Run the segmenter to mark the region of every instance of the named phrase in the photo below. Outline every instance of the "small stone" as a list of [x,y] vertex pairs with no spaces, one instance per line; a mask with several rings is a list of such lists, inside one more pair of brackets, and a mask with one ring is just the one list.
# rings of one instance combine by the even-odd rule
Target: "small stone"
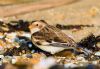
[[17,35],[17,33],[13,32],[11,33],[5,33],[6,36],[5,40],[9,42],[14,42]]
[[100,51],[99,51],[95,53],[96,56],[100,56]]
[[12,59],[12,57],[10,56],[6,56],[3,58],[3,62],[6,63],[10,63]]
[[4,34],[0,32],[0,38],[1,40],[4,36]]
[[28,43],[28,47],[31,48],[32,46],[31,42],[29,45]]
[[16,58],[12,58],[12,64],[15,64],[17,62]]
[[98,65],[98,61],[92,61],[92,63],[96,65],[97,63]]
[[35,50],[32,50],[31,53],[35,53]]
[[0,55],[0,58],[4,58],[4,55]]
[[67,68],[73,68],[79,66],[73,63],[68,63],[64,65],[66,69]]
[[28,58],[32,58],[32,55],[31,54],[27,54],[26,57]]
[[87,62],[84,57],[78,56],[76,59],[78,60],[76,61]]

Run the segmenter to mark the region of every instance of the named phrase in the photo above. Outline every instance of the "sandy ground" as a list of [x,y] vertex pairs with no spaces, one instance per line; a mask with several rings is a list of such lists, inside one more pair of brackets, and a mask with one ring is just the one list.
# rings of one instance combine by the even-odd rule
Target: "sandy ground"
[[2,6],[13,4],[25,3],[30,2],[37,1],[39,0],[0,0],[0,5],[4,5]]
[[[4,18],[5,21],[10,21],[10,20],[18,20],[18,19],[24,19],[25,20],[31,21],[31,20],[39,20],[39,19],[43,19],[46,20],[49,24],[55,25],[55,24],[62,24],[62,25],[94,25],[94,27],[90,27],[88,28],[88,27],[85,27],[80,30],[77,30],[77,29],[71,29],[71,30],[63,30],[68,35],[71,36],[77,42],[79,41],[85,37],[92,33],[96,36],[100,35],[100,19],[99,19],[100,18],[100,1],[97,0],[78,0],[78,1],[77,0],[74,0],[74,2],[73,3],[65,3],[66,2],[66,0],[63,0],[63,1],[62,0],[58,0],[58,2],[57,1],[55,1],[55,4],[51,4],[52,2],[49,2],[46,4],[46,3],[43,5],[43,3],[40,4],[39,2],[36,6],[38,7],[36,7],[34,8],[34,7],[32,7],[33,4],[32,3],[29,5],[28,4],[26,5],[25,3],[23,7],[23,4],[21,4],[17,6],[15,5],[12,7],[11,6],[7,6],[7,8],[4,9],[4,11],[3,10],[0,12],[1,18],[3,18],[3,16],[6,16],[6,18]],[[13,16],[9,16],[10,13],[13,13],[15,10],[17,13],[14,13]],[[20,9],[20,7],[18,7],[18,6],[21,6],[22,11],[18,10],[18,9]],[[10,11],[7,11],[7,8],[10,9]],[[2,13],[6,11],[7,11],[6,13]],[[19,14],[19,11],[21,12],[21,14]],[[50,5],[53,5],[53,7],[50,6]],[[27,10],[25,10],[25,6]],[[69,2],[70,0],[68,0]],[[39,6],[37,6],[39,4]],[[26,6],[28,6],[27,8]],[[7,16],[9,16],[8,18]],[[30,8],[29,7],[30,6]],[[18,8],[16,9],[16,8]],[[36,9],[34,10],[34,9]],[[27,10],[29,10],[27,11]],[[14,14],[16,14],[14,15]],[[6,16],[6,15],[8,15]],[[45,1],[44,1],[45,2]],[[62,2],[61,1],[62,1]],[[36,2],[37,3],[37,2]],[[35,4],[34,4],[35,5]],[[42,6],[41,5],[42,5]],[[49,5],[49,6],[48,5]],[[55,6],[56,5],[56,6]],[[2,8],[2,7],[1,7]],[[12,9],[12,10],[11,10]],[[24,11],[23,11],[24,10]],[[12,12],[13,11],[13,12]],[[24,11],[25,11],[25,12]]]
[[[0,16],[5,17],[11,16],[19,14],[27,13],[38,10],[50,8],[60,6],[62,5],[71,3],[75,1],[76,0],[63,0],[65,1],[59,0],[55,1],[51,0],[43,0],[39,1],[32,2],[24,3],[26,2],[22,3],[18,2],[21,4],[13,4],[12,6],[10,5],[9,7],[9,5],[1,7],[0,10]],[[17,10],[17,11],[16,12],[16,10]],[[6,14],[3,14],[4,13]]]

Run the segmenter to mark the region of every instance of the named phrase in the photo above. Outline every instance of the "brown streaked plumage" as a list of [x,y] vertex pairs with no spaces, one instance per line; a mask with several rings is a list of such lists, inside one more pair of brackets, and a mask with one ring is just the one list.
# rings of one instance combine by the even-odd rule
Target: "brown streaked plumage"
[[76,48],[77,45],[73,39],[72,39],[64,33],[59,29],[53,26],[48,24],[44,21],[42,20],[38,20],[40,21],[36,21],[32,23],[29,27],[30,30],[32,35],[32,42],[38,47],[43,50],[52,53],[50,54],[54,54],[61,51],[65,49]]

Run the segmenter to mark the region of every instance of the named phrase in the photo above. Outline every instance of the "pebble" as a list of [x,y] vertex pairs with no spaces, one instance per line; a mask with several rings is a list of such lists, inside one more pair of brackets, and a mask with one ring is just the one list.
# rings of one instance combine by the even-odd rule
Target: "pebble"
[[0,55],[0,58],[4,58],[4,55]]
[[5,56],[3,59],[3,63],[10,63],[12,61],[12,57],[10,56]]
[[17,35],[17,33],[13,32],[11,33],[6,33],[5,32],[6,36],[5,40],[9,42],[14,42]]
[[14,64],[17,62],[16,58],[13,57],[11,63]]
[[95,53],[96,56],[100,56],[100,51],[99,51]]
[[29,49],[30,48],[33,46],[30,42],[28,45]]
[[35,50],[32,50],[31,53],[35,53]]
[[0,32],[0,38],[1,40],[4,36],[4,34]]
[[96,65],[97,63],[98,65],[98,61],[92,61],[92,64]]
[[28,58],[32,58],[32,54],[27,54],[26,57]]
[[72,68],[77,67],[79,66],[73,63],[68,63],[64,65],[66,69],[67,68]]
[[84,57],[79,56],[75,59],[78,61],[83,62],[87,62]]

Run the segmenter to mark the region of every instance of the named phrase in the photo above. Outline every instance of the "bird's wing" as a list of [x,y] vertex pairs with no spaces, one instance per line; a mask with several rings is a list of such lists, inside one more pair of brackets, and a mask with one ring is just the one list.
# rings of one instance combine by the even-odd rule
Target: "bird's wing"
[[57,47],[70,48],[74,48],[69,45],[71,44],[65,43],[53,42],[55,43],[49,43],[43,46],[50,46]]
[[[54,32],[56,36],[55,42],[56,40],[57,39],[60,40],[56,42],[58,42],[61,41],[63,43],[71,43],[71,44],[75,43],[75,41],[64,33],[59,29],[53,26],[50,26],[52,31],[54,31]],[[50,28],[49,27],[49,29],[50,29]]]

